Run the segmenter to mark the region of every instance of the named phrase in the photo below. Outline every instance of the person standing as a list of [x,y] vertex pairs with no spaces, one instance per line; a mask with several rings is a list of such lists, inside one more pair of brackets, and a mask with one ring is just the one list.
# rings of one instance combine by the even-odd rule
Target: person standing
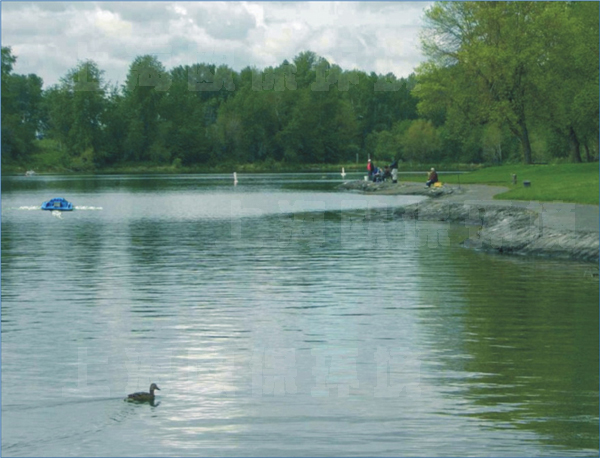
[[395,159],[390,166],[391,168],[392,183],[397,183],[398,171],[398,160]]
[[369,181],[371,181],[373,178],[376,169],[374,163],[370,160],[372,159],[368,159],[368,161],[367,168]]

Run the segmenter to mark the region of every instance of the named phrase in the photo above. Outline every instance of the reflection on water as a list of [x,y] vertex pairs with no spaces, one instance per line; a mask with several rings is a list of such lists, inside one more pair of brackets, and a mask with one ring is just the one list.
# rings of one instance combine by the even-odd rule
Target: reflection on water
[[468,261],[455,263],[459,280],[452,288],[459,291],[460,306],[452,307],[451,316],[463,324],[460,335],[447,336],[448,344],[462,350],[442,357],[444,373],[465,372],[474,374],[457,388],[457,393],[469,401],[469,411],[464,414],[508,424],[517,429],[534,431],[544,443],[565,446],[571,449],[588,449],[592,454],[598,445],[598,337],[598,309],[583,305],[592,303],[598,295],[596,282],[585,280],[583,267],[531,259],[526,260],[493,256],[482,256],[474,262],[473,253],[463,251],[456,254]]
[[[590,265],[487,255],[463,249],[458,244],[468,229],[437,223],[394,220],[392,208],[404,199],[328,192],[336,178],[308,175],[255,177],[250,184],[240,174],[235,189],[226,177],[143,177],[3,179],[2,252],[2,449],[4,455],[210,456],[421,455],[508,455],[598,455],[598,282],[583,275]],[[75,211],[59,220],[43,212],[23,211],[19,207],[34,206],[56,193],[80,206],[102,207],[102,211]],[[155,406],[123,402],[126,393],[147,389],[151,381],[162,387]]]

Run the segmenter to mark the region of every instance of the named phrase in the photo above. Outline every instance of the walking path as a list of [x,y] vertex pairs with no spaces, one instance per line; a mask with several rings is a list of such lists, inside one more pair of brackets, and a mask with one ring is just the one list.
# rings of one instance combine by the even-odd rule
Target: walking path
[[446,185],[440,188],[428,188],[419,183],[374,183],[355,181],[342,184],[338,189],[390,195],[419,195],[431,197],[427,201],[407,206],[397,211],[400,217],[463,223],[470,225],[481,225],[475,238],[471,237],[464,243],[468,246],[506,253],[540,255],[558,258],[598,262],[600,249],[599,228],[600,221],[599,206],[557,202],[494,200],[494,196],[509,189],[504,187],[481,185]]
[[339,188],[349,190],[357,190],[369,193],[392,195],[420,195],[432,197],[436,200],[451,203],[475,205],[490,207],[515,208],[522,208],[534,211],[541,215],[543,223],[546,227],[562,231],[600,232],[600,219],[599,206],[559,202],[518,201],[514,200],[494,200],[493,196],[510,190],[506,187],[483,185],[446,185],[441,188],[426,188],[422,183],[405,182],[394,184],[388,182],[384,183],[376,183],[355,181],[345,183]]
[[509,188],[483,185],[462,185],[460,193],[457,186],[451,186],[455,192],[442,196],[444,201],[455,203],[464,203],[491,206],[525,208],[536,212],[541,215],[544,226],[558,230],[562,230],[589,232],[600,232],[600,219],[599,206],[558,202],[521,201],[505,200],[494,200],[493,196],[509,190]]

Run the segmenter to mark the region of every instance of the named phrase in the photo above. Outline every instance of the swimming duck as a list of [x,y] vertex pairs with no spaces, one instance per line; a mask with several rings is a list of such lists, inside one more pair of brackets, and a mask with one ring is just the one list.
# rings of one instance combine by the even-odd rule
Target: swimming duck
[[149,392],[139,392],[133,393],[128,395],[126,401],[139,402],[153,402],[155,398],[154,391],[161,389],[154,383],[152,383],[149,388]]

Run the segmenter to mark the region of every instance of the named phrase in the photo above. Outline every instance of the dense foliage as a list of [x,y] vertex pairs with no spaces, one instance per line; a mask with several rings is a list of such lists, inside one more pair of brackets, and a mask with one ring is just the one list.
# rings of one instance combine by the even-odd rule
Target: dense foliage
[[369,156],[382,161],[397,159],[414,162],[503,162],[507,160],[542,161],[565,157],[575,162],[598,160],[598,2],[437,2],[426,11],[426,26],[421,39],[427,60],[408,78],[343,69],[312,52],[302,52],[290,62],[260,70],[249,67],[237,72],[225,66],[198,63],[166,69],[155,56],[138,56],[131,64],[124,84],[119,87],[106,83],[102,70],[92,61],[80,62],[55,85],[42,91],[42,79],[35,75],[17,75],[11,72],[16,59],[9,48],[2,48],[2,163],[24,163],[36,147],[35,136],[53,140],[64,158],[75,170],[141,163],[176,165],[264,163],[337,163],[363,161]]
[[538,158],[560,157],[570,154],[573,162],[581,162],[581,146],[585,150],[588,161],[597,155],[599,107],[598,77],[599,7],[598,2],[438,2],[426,12],[426,26],[422,35],[423,48],[429,60],[417,69],[419,85],[414,90],[419,99],[419,113],[440,125],[442,135],[449,142],[459,142],[466,150],[471,149],[474,160],[493,159],[501,161],[506,147],[518,142],[526,164],[535,160],[535,144],[539,145],[537,154]]
[[7,160],[20,161],[24,160],[33,149],[36,132],[41,123],[42,87],[42,79],[35,75],[18,75],[12,74],[12,69],[16,59],[11,53],[9,48],[2,47],[1,76],[2,93],[1,102],[1,110],[2,114],[1,133],[2,137],[1,144],[3,163]]
[[[123,87],[112,87],[104,81],[103,73],[93,61],[82,62],[63,77],[59,83],[43,92],[43,117],[31,126],[31,140],[36,133],[56,141],[72,165],[103,167],[121,163],[182,164],[249,163],[274,161],[290,163],[337,163],[345,161],[366,160],[366,154],[375,155],[378,135],[390,129],[395,122],[417,119],[416,98],[410,94],[415,79],[397,79],[391,74],[384,77],[354,70],[346,71],[311,52],[302,52],[291,63],[283,62],[279,67],[266,69],[246,68],[239,73],[227,67],[202,64],[175,67],[169,71],[153,56],[139,56],[132,63]],[[3,105],[17,87],[10,82],[9,87],[3,91]],[[19,159],[17,154],[3,154],[3,161]],[[385,150],[385,160],[391,159],[394,155]],[[14,61],[7,47],[2,51]]]

